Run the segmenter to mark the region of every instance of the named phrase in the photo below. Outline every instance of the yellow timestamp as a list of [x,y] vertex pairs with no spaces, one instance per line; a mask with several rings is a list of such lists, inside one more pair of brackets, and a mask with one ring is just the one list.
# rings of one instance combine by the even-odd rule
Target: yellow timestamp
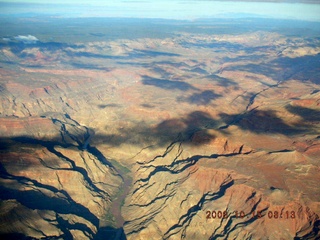
[[218,211],[212,210],[214,211],[207,210],[206,213],[206,219],[220,219],[232,217],[237,218],[259,218],[266,217],[270,219],[295,219],[296,217],[296,212],[294,211],[275,211],[277,210],[271,211],[253,211],[249,213],[245,213],[244,211],[238,211],[228,212],[227,210],[223,211]]

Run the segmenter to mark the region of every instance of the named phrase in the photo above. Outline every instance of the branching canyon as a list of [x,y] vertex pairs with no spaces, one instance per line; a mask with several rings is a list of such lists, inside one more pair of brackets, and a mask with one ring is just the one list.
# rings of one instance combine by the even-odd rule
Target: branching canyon
[[[32,29],[28,27],[31,19],[6,20],[6,28],[1,26],[0,55],[0,188],[0,239],[319,239],[320,217],[320,52],[319,23],[314,29],[300,30],[309,26],[299,22],[294,26],[290,21],[226,20],[194,21],[136,20],[127,28],[122,19],[74,19],[67,21],[58,18],[34,20]],[[33,34],[37,40],[27,42],[13,36]]]

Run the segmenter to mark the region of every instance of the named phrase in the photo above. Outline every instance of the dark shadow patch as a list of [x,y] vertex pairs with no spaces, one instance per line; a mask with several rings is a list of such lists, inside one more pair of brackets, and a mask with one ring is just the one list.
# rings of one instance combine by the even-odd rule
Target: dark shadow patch
[[148,63],[140,62],[134,62],[129,59],[122,59],[125,60],[129,60],[127,61],[116,61],[117,64],[122,65],[127,65],[141,67],[148,68],[152,69],[152,64]]
[[143,50],[135,50],[131,52],[130,52],[126,55],[122,56],[112,55],[106,55],[95,53],[82,51],[74,52],[65,50],[64,52],[69,56],[72,57],[84,57],[89,58],[108,59],[121,60],[128,59],[143,58],[148,57],[152,57],[165,56],[169,57],[174,56],[180,56],[180,55],[172,53],[162,52]]
[[211,79],[209,80],[215,81],[218,86],[226,87],[233,86],[238,86],[238,83],[231,80],[227,78],[222,77],[215,74],[211,74],[213,75],[209,75],[205,78]]
[[53,51],[62,50],[62,49],[67,48],[80,49],[85,47],[85,45],[81,44],[72,44],[60,42],[37,42],[36,46],[44,49],[49,51]]
[[25,45],[25,44],[18,42],[11,42],[3,45],[6,46],[6,45],[10,47],[11,52],[18,56],[22,55],[24,53],[21,53],[24,49],[32,47],[34,47],[34,44]]
[[173,74],[167,72],[167,71],[160,67],[156,65],[151,64],[153,65],[149,67],[151,68],[149,69],[152,69],[152,71],[158,74],[159,74],[164,78],[166,78],[170,76],[171,75]]
[[23,205],[30,209],[50,210],[57,213],[66,214],[74,214],[80,216],[89,221],[97,227],[99,221],[97,217],[90,212],[87,208],[78,203],[74,202],[67,192],[63,190],[59,190],[52,186],[43,184],[34,180],[25,177],[15,176],[8,173],[2,164],[0,164],[0,177],[4,179],[9,179],[14,180],[21,184],[23,188],[24,185],[28,186],[31,181],[34,186],[48,191],[56,194],[59,193],[65,197],[50,197],[42,193],[41,191],[31,190],[20,191],[15,189],[8,188],[4,186],[0,186],[0,193],[1,191],[0,199],[2,200],[15,199]]
[[178,90],[185,91],[190,90],[192,89],[194,90],[197,89],[188,83],[183,82],[179,81],[175,81],[162,79],[154,78],[147,76],[142,76],[142,83],[145,85],[149,85],[157,87],[168,90]]
[[119,145],[123,143],[129,143],[134,145],[147,144],[156,144],[160,146],[166,146],[174,141],[179,141],[187,143],[185,144],[198,145],[205,144],[215,138],[215,136],[208,132],[208,129],[213,128],[217,126],[217,121],[208,114],[201,111],[195,111],[182,118],[173,118],[162,122],[153,127],[147,125],[143,122],[136,123],[134,127],[118,129],[120,134],[102,135],[95,135],[92,140],[92,144],[101,144],[101,143],[113,145]]
[[94,238],[94,240],[125,240],[127,239],[125,234],[123,228],[118,228],[118,229],[111,227],[102,227],[104,228],[99,228],[97,233]]
[[320,122],[320,110],[312,109],[299,106],[296,106],[288,105],[284,108],[286,108],[286,110],[293,114],[300,116],[304,121],[311,122]]
[[6,151],[10,149],[12,147],[13,143],[13,142],[8,139],[9,140],[3,139],[5,138],[0,138],[0,151]]
[[211,101],[212,101],[222,96],[219,94],[217,94],[211,90],[207,90],[200,93],[195,93],[188,97],[181,97],[177,99],[180,102],[187,102],[191,104],[200,105],[207,105],[211,103]]
[[282,119],[278,117],[274,111],[270,110],[266,111],[262,110],[256,110],[256,109],[244,114],[231,114],[231,115],[223,113],[219,115],[227,124],[227,126],[231,125],[235,125],[239,127],[244,130],[250,131],[259,134],[272,134],[277,133],[290,136],[301,133],[305,133],[311,130],[311,129],[307,127],[302,125],[296,126],[292,126],[285,123]]
[[181,67],[189,68],[190,66],[184,62],[180,62],[164,61],[157,61],[159,62],[155,62],[153,63],[160,64],[169,65],[176,68],[183,68]]
[[121,107],[121,105],[113,103],[109,103],[111,104],[100,104],[97,106],[101,109],[108,108],[116,108]]
[[221,72],[225,70],[230,71],[242,71],[249,72],[257,74],[261,74],[271,78],[276,81],[283,81],[288,78],[284,72],[282,68],[282,70],[276,69],[276,66],[273,66],[273,64],[269,62],[268,64],[254,64],[252,63],[245,65],[232,66],[228,67],[225,68],[220,71]]
[[320,54],[310,56],[305,56],[293,58],[285,57],[280,57],[274,60],[267,63],[259,64],[254,64],[252,63],[245,65],[232,66],[224,68],[223,70],[240,71],[245,71],[264,75],[271,78],[276,81],[284,81],[292,79],[303,81],[310,81],[316,84],[320,84]]
[[180,45],[186,48],[196,48],[194,47],[203,48],[208,48],[213,50],[216,52],[232,52],[245,51],[248,53],[249,53],[255,50],[252,50],[252,49],[241,44],[226,42],[228,41],[216,41],[208,42],[204,40],[203,41],[191,42],[183,41],[185,42],[180,43]]
[[109,69],[105,67],[100,67],[99,65],[87,63],[71,63],[72,66],[80,69],[84,69],[97,70],[109,71]]
[[30,68],[43,68],[43,65],[38,64],[34,64],[32,65],[25,65],[25,67]]
[[23,50],[38,47],[40,48],[40,51],[44,51],[44,50],[52,52],[60,50],[67,48],[79,49],[84,47],[84,45],[71,44],[59,42],[41,42],[39,41],[35,43],[27,44],[21,42],[15,41],[9,41],[11,42],[4,43],[0,43],[0,48],[5,47],[9,47],[12,52],[16,55],[23,58],[28,56],[31,54],[22,53]]
[[[57,227],[62,231],[62,235],[58,237],[65,239],[73,239],[70,229],[81,230],[86,236],[95,236],[95,234],[87,225],[80,223],[72,223],[59,216],[59,214],[73,214],[82,217],[90,222],[98,228],[99,222],[96,216],[91,213],[86,207],[74,201],[64,189],[57,188],[51,185],[47,185],[27,177],[17,176],[11,171],[22,171],[27,168],[32,168],[34,167],[33,163],[24,162],[24,164],[18,164],[14,162],[4,161],[4,165],[0,163],[0,178],[5,179],[10,179],[10,181],[16,181],[20,186],[14,189],[9,186],[0,186],[0,200],[7,200],[14,199],[27,208],[34,210],[47,210],[54,211],[56,214]],[[58,168],[62,170],[79,172],[90,187],[97,193],[99,193],[99,189],[93,185],[87,174],[86,170],[76,166],[73,161],[55,150],[55,146],[62,146],[57,142],[43,141],[25,137],[17,137],[13,138],[0,138],[1,142],[10,145],[9,151],[5,146],[7,153],[13,152],[10,149],[17,153],[21,153],[21,151],[29,152],[29,150],[44,147],[59,158],[61,158],[70,163],[71,168]],[[108,166],[116,172],[113,166],[104,157],[99,150],[88,145],[88,151],[104,164]],[[120,230],[116,232],[117,239],[126,239],[123,230]],[[54,164],[51,164],[50,158],[45,163],[49,169],[55,169]],[[28,221],[27,216],[17,216],[23,220]],[[22,189],[26,188],[30,189],[29,185],[33,185],[33,189],[23,191]],[[6,165],[10,165],[10,174],[5,167]],[[7,234],[8,238],[17,236],[14,234]],[[17,235],[21,239],[28,239],[28,237]],[[15,158],[20,159],[19,154]],[[6,160],[0,156],[0,160]],[[50,192],[50,194],[46,194],[43,192]],[[113,238],[102,238],[105,239],[115,239]],[[13,215],[8,215],[9,218]]]
[[204,74],[208,74],[208,72],[202,68],[200,67],[195,67],[191,69],[190,68],[189,72],[201,74],[206,75]]
[[6,234],[0,234],[0,239],[5,240],[34,240],[34,238],[23,235],[25,234],[17,233],[8,233]]
[[[15,65],[17,64],[17,62],[11,61],[4,61],[0,60],[0,62],[4,64]],[[2,66],[1,68],[3,68]]]
[[141,104],[140,106],[144,107],[145,108],[154,108],[154,106],[149,104]]
[[20,56],[18,57],[24,58],[28,58],[32,59],[36,57],[35,55],[31,53],[27,53],[23,52],[24,53],[16,53]]
[[234,57],[232,58],[228,57],[224,57],[223,60],[225,62],[239,62],[252,61],[259,62],[264,60],[267,56],[267,54],[260,54],[264,52],[266,52],[264,53],[275,51],[275,47],[271,47],[267,46],[269,47],[262,47],[252,48],[255,53],[254,55],[246,55]]
[[89,52],[79,51],[77,52],[67,51],[66,50],[64,51],[68,56],[73,57],[81,57],[90,58],[107,59],[122,59],[129,58],[126,56],[118,56],[106,55],[100,54]]
[[123,65],[129,65],[138,66],[142,67],[149,68],[159,73],[162,72],[166,72],[163,68],[162,70],[162,66],[164,66],[167,68],[168,66],[174,68],[185,69],[189,69],[190,67],[189,65],[183,62],[165,61],[154,61],[150,63],[144,62],[138,62],[126,61],[128,62],[123,61],[119,61],[116,63]]
[[167,52],[158,51],[146,50],[135,50],[136,54],[136,56],[142,56],[146,57],[144,56],[156,57],[160,56],[175,57],[182,56],[179,54]]
[[287,149],[284,149],[282,150],[271,151],[267,153],[269,154],[278,153],[284,153],[293,152],[293,150]]

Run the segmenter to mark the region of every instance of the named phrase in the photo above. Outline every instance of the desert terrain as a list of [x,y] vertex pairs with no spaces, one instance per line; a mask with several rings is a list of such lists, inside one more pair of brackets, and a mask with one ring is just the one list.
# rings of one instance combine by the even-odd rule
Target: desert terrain
[[315,239],[320,238],[320,37],[320,23],[250,19],[237,20],[219,19],[191,21],[104,19],[42,19],[2,19],[0,47],[0,229],[1,239]]

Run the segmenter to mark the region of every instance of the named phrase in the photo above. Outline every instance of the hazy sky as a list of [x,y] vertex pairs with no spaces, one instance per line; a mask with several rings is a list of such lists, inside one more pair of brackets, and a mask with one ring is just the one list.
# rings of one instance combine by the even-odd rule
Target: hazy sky
[[[297,19],[305,20],[320,21],[320,0],[285,0],[287,1],[275,0],[265,1],[259,0],[237,1],[187,0],[129,0],[125,1],[109,0],[94,0],[90,1],[78,0],[55,0],[54,4],[69,4],[69,6],[60,7],[52,5],[43,5],[46,3],[54,3],[50,0],[12,0],[10,1],[0,0],[0,2],[8,2],[12,3],[16,2],[27,3],[42,3],[35,7],[27,7],[23,4],[16,4],[14,7],[6,5],[0,4],[2,14],[25,13],[33,12],[53,14],[65,17],[96,17],[100,16],[107,17],[127,17],[150,18],[192,19],[198,18],[224,16],[229,16],[232,14],[237,14],[237,16],[244,14],[251,14],[274,18]],[[313,4],[306,4],[306,2],[313,2]]]

